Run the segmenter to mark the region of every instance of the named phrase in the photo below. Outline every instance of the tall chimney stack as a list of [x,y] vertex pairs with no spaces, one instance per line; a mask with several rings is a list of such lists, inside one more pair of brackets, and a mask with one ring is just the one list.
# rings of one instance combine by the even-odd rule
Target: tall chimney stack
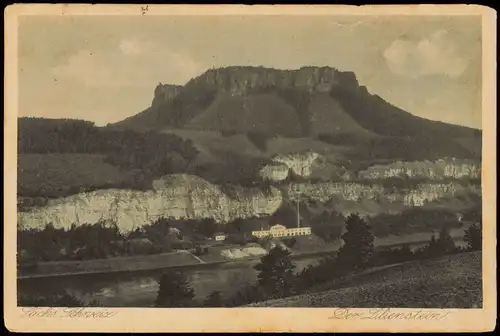
[[298,194],[297,196],[297,228],[300,228],[300,208],[299,204],[300,200],[300,196]]

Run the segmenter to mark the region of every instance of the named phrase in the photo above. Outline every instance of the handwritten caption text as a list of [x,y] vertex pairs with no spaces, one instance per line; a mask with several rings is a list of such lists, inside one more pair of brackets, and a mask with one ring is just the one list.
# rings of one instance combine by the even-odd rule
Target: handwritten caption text
[[105,309],[100,309],[96,310],[85,308],[61,308],[51,307],[47,308],[43,307],[34,307],[32,308],[22,308],[22,317],[29,318],[76,318],[99,319],[106,319],[114,317],[119,313],[113,310]]
[[372,320],[441,320],[449,316],[450,312],[448,311],[440,311],[438,310],[432,311],[421,309],[410,311],[397,311],[390,308],[383,308],[371,309],[367,311],[362,311],[346,308],[339,308],[334,311],[333,315],[328,318],[330,319],[345,320],[355,320],[359,319]]

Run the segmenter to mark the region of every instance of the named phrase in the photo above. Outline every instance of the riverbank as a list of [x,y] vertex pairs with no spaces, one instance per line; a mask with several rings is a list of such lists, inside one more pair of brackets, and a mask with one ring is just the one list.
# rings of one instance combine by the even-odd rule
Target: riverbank
[[[116,274],[137,274],[166,271],[166,270],[179,269],[185,270],[210,268],[222,265],[238,267],[238,263],[244,263],[248,261],[257,260],[267,252],[258,244],[249,244],[244,246],[236,245],[213,246],[209,254],[197,256],[186,250],[160,254],[116,257],[111,258],[74,261],[61,261],[41,262],[37,263],[36,268],[29,272],[19,273],[17,278],[21,280],[25,279],[59,277]],[[325,256],[336,252],[340,246],[340,241],[329,244],[317,246],[317,240],[310,236],[300,242],[299,246],[291,249],[293,259]],[[426,235],[420,234],[419,236],[409,237],[401,237],[386,239],[376,239],[375,249],[398,248],[406,244],[410,249],[417,249],[427,244],[431,238],[424,239]],[[463,237],[456,232],[453,238],[457,246],[464,245]]]
[[[223,260],[206,262],[186,251],[177,252],[154,255],[102,259],[79,261],[72,261],[40,263],[38,272],[18,276],[18,280],[40,278],[63,277],[92,275],[103,274],[110,274],[145,273],[169,270],[194,270],[208,268],[212,268],[216,266],[223,265],[227,267],[239,267],[243,263],[259,260],[261,256],[255,256],[230,260]],[[317,257],[334,253],[337,250],[327,250],[292,254],[292,259],[300,259],[312,257]]]

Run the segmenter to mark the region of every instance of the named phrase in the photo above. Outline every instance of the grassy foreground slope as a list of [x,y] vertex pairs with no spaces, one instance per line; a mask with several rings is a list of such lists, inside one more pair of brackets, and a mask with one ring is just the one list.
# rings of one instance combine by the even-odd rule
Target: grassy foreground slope
[[[359,274],[343,284],[338,282],[323,287],[324,291],[252,304],[253,307],[329,307],[384,308],[390,307],[407,308],[482,308],[482,285],[481,252],[470,252],[429,260],[405,263],[394,266],[381,268]],[[330,287],[328,291],[325,287]]]

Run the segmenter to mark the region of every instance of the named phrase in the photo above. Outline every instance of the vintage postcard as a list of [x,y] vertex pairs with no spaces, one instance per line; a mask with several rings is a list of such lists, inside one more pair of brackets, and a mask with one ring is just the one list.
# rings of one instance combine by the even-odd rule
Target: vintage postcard
[[471,5],[345,6],[139,5],[93,5],[36,4],[8,6],[5,11],[5,42],[4,305],[6,327],[12,331],[224,332],[369,332],[490,331],[496,326],[496,11],[487,7]]

